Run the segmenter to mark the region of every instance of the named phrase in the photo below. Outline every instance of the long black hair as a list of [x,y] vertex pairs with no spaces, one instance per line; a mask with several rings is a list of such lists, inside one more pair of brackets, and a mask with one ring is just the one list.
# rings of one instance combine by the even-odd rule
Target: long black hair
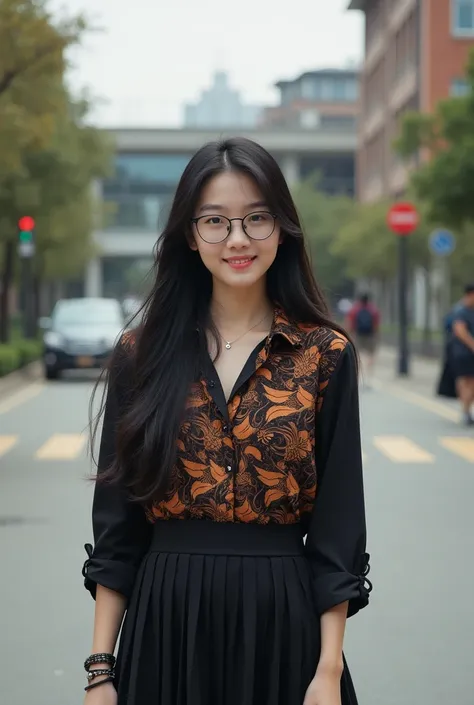
[[[282,237],[276,257],[267,274],[267,292],[271,301],[280,306],[291,320],[330,326],[343,332],[330,319],[325,298],[314,278],[297,212],[285,179],[275,159],[261,146],[246,138],[234,138],[207,144],[197,152],[186,167],[178,185],[167,222],[156,248],[154,285],[145,304],[143,319],[136,333],[134,346],[128,351],[133,369],[129,382],[130,388],[129,403],[123,409],[116,429],[115,450],[109,467],[100,473],[99,479],[120,483],[134,500],[147,504],[162,498],[167,489],[170,475],[176,460],[177,439],[187,397],[191,386],[199,374],[207,349],[207,333],[212,333],[219,347],[219,339],[209,314],[212,291],[212,277],[197,252],[190,248],[191,222],[203,186],[213,177],[227,169],[247,174],[255,181],[271,211],[277,215]],[[119,355],[124,353],[118,348],[112,359],[109,374],[119,366]],[[93,431],[93,440],[104,407],[103,403]]]

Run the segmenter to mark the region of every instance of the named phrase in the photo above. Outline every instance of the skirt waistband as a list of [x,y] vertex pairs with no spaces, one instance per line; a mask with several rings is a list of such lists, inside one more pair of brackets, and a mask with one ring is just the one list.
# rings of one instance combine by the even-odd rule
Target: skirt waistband
[[159,520],[154,523],[150,552],[237,556],[301,556],[304,552],[302,529],[299,524],[287,525],[269,524],[265,525],[191,520]]

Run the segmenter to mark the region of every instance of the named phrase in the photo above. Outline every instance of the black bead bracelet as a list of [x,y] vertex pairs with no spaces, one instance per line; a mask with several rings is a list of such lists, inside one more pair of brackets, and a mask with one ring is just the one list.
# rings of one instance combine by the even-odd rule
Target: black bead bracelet
[[113,668],[115,665],[116,660],[113,654],[107,653],[96,653],[98,654],[93,654],[88,657],[84,663],[84,669],[89,672],[90,666],[97,663],[105,663],[109,664]]
[[114,679],[111,677],[109,677],[102,680],[90,684],[83,689],[86,691],[88,691],[96,687],[98,687],[106,683],[113,682]]
[[106,675],[109,676],[114,677],[115,674],[113,669],[108,669],[104,668],[104,669],[95,669],[90,670],[87,674],[87,678],[89,682],[93,680],[95,678],[102,675]]

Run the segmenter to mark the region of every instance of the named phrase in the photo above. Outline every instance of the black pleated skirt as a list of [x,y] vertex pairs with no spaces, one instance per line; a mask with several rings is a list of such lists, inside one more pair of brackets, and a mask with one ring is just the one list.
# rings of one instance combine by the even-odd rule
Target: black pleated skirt
[[[116,670],[118,705],[303,705],[306,690],[316,671],[320,649],[320,624],[315,607],[310,569],[305,555],[300,526],[266,526],[190,521],[160,521],[155,524],[151,547],[141,566],[122,630]],[[346,667],[341,683],[343,705],[357,705],[350,674]]]

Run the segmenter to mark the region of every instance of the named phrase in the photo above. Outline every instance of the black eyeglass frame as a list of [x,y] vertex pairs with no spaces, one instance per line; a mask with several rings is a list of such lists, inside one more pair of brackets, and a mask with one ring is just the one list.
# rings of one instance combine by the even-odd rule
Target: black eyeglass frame
[[[270,237],[274,233],[276,225],[277,215],[268,211],[254,211],[241,218],[227,218],[227,217],[217,213],[213,214],[208,214],[197,217],[191,218],[191,222],[196,226],[197,233],[202,240],[208,244],[219,244],[223,242],[231,235],[232,229],[232,221],[241,221],[243,231],[245,232],[246,236],[255,241],[264,241]],[[210,242],[202,236],[199,230],[198,222],[205,218],[211,218],[213,217],[217,217],[225,219],[229,222],[229,226],[227,234],[222,240]],[[248,233],[244,224],[245,219],[252,215],[256,215],[261,214],[269,215],[273,217],[273,226],[270,234],[263,238],[257,238],[253,237]]]

